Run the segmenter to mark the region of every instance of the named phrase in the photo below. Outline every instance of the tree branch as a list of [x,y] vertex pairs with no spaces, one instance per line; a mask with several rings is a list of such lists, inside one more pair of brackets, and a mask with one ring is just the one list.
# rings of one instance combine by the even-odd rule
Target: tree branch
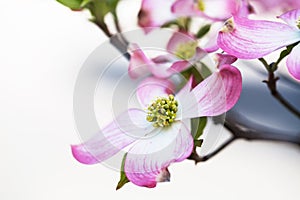
[[274,71],[276,71],[278,67],[279,66],[277,66],[281,59],[279,59],[283,56],[281,56],[276,63],[272,63],[269,65],[264,58],[260,58],[258,59],[264,66],[268,72],[268,80],[265,80],[262,82],[266,83],[273,97],[279,101],[282,105],[292,113],[299,118],[300,118],[300,112],[294,107],[278,92],[277,88],[276,83],[279,79],[279,77],[276,77],[274,73]]
[[204,156],[199,156],[196,151],[191,152],[193,153],[186,159],[194,160],[196,165],[197,163],[201,162],[203,162],[207,161],[212,158],[224,149],[239,137],[232,136],[232,137],[225,142],[215,150],[212,152]]

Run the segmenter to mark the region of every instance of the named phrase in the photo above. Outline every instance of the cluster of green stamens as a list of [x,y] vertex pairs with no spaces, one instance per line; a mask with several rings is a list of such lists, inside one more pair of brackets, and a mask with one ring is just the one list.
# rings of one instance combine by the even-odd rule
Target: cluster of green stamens
[[161,97],[162,98],[158,98],[146,109],[148,110],[147,117],[147,121],[152,122],[154,127],[165,127],[170,125],[175,120],[177,111],[178,111],[178,103],[175,99],[173,95],[169,95],[167,98]]
[[176,50],[175,55],[181,59],[185,59],[186,60],[192,58],[195,54],[196,52],[197,42],[193,41],[190,42],[182,43],[177,46]]
[[297,21],[297,26],[300,30],[300,16]]
[[205,5],[203,1],[204,0],[198,0],[197,2],[197,6],[200,11],[204,11],[205,9]]

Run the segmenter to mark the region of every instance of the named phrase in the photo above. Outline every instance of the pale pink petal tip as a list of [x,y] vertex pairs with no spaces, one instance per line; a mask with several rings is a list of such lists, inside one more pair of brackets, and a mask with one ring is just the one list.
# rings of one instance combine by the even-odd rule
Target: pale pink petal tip
[[128,70],[129,76],[133,79],[134,79],[147,75],[149,72],[149,65],[153,65],[153,63],[144,53],[139,47],[137,44],[130,44],[129,48],[130,58],[129,66]]
[[71,145],[71,150],[74,158],[79,162],[83,164],[94,164],[98,163],[97,159],[95,159],[95,157],[85,150],[83,146],[81,145]]
[[222,66],[227,64],[230,65],[236,61],[237,61],[237,58],[236,57],[231,55],[218,53],[217,55],[216,53],[216,59],[218,64],[217,65],[217,66],[220,70],[220,66],[221,68]]
[[278,17],[279,18],[286,22],[288,24],[293,27],[297,30],[299,29],[299,25],[300,13],[300,9],[295,9],[290,11],[289,11],[283,14]]
[[300,80],[300,50],[300,46],[299,44],[295,47],[294,47],[292,51],[288,57],[286,62],[287,66],[289,72],[295,79]]

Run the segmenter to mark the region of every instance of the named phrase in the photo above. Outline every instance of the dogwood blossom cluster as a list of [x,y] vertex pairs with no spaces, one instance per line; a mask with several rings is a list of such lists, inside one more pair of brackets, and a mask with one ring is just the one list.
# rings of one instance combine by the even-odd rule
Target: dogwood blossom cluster
[[[135,94],[139,102],[139,106],[126,109],[110,123],[88,140],[76,145],[72,145],[72,152],[75,159],[84,164],[94,164],[103,162],[120,152],[126,152],[121,168],[121,188],[125,182],[130,182],[138,186],[153,188],[160,182],[170,181],[170,173],[168,169],[170,165],[187,159],[195,149],[197,140],[192,133],[191,119],[203,117],[217,116],[226,112],[232,108],[238,100],[242,89],[242,77],[238,68],[232,65],[238,59],[260,59],[273,52],[283,49],[281,56],[275,64],[278,65],[280,60],[287,56],[286,65],[293,79],[300,80],[300,1],[262,0],[142,0],[140,9],[137,17],[139,26],[143,29],[145,34],[150,34],[155,28],[170,28],[175,31],[167,43],[165,53],[154,57],[148,54],[134,41],[130,41],[127,52],[130,56],[128,67],[128,75],[131,79],[140,80]],[[117,21],[116,8],[118,0],[99,1],[93,0],[58,0],[74,10],[89,9],[93,17],[93,21],[109,36],[104,17],[107,13],[111,12]],[[196,67],[206,55],[217,59],[214,68],[206,78],[199,76],[202,70]],[[279,18],[273,21],[263,19],[264,11]],[[180,83],[172,81],[174,76],[184,77]]]

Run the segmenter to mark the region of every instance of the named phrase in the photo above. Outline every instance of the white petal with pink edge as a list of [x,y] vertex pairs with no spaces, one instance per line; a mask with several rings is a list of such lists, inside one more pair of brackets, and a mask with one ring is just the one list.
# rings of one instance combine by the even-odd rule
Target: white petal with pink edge
[[142,138],[147,134],[153,131],[153,127],[146,119],[146,114],[143,110],[135,109],[130,109],[120,115],[111,123],[87,141],[81,144],[71,146],[73,156],[80,162],[84,164],[92,164],[99,163],[109,158],[117,153],[122,149],[129,145],[138,139]]
[[252,20],[244,18],[235,17],[226,22],[223,30],[219,32],[218,39],[218,44],[220,48],[229,54],[233,55],[239,58],[246,59],[253,59],[262,57],[278,49],[283,47],[294,43],[300,40],[300,31],[298,31],[288,25],[282,23],[262,20]]
[[169,127],[163,128],[161,132],[153,137],[146,140],[141,140],[136,143],[129,151],[126,157],[124,168],[127,178],[133,183],[139,186],[150,187],[156,187],[157,182],[161,180],[161,172],[165,171],[170,164],[174,162],[179,162],[187,158],[191,154],[193,147],[193,139],[190,132],[189,128],[181,122],[175,122]]
[[295,46],[290,54],[287,58],[286,64],[289,72],[295,79],[300,80],[300,44],[296,45],[298,46]]
[[241,74],[238,69],[230,65],[224,65],[220,67],[220,71],[214,73],[199,84],[190,92],[190,94],[185,96],[183,100],[182,98],[177,99],[181,102],[182,114],[182,119],[190,118],[194,118],[204,116],[214,116],[222,114],[226,112],[233,107],[239,98],[242,88],[242,81]]

